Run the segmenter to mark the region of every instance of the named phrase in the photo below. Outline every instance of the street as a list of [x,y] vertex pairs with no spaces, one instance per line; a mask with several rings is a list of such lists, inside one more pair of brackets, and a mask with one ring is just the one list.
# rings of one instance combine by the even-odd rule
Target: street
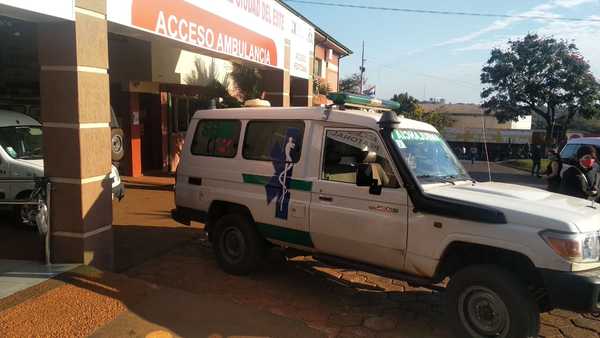
[[[293,337],[401,337],[410,338],[433,337],[450,337],[443,310],[443,287],[433,289],[412,287],[404,282],[361,272],[331,267],[307,257],[300,257],[287,261],[277,252],[272,253],[260,272],[247,277],[237,277],[225,274],[217,265],[209,243],[203,233],[201,223],[188,227],[176,224],[170,217],[169,211],[173,206],[172,192],[164,180],[145,184],[128,183],[127,198],[114,205],[116,264],[121,273],[116,274],[85,268],[46,282],[31,290],[0,301],[0,337],[21,337],[33,334],[41,336],[81,336],[108,337],[123,336],[146,337],[193,336],[206,337],[249,336]],[[542,315],[541,337],[599,337],[600,321],[591,315],[583,315],[558,310]],[[494,179],[532,184],[541,182],[524,172],[491,164]],[[484,162],[466,166],[478,180],[487,175],[487,166]],[[38,313],[35,321],[29,320],[31,313]]]
[[[546,186],[546,182],[541,178],[530,175],[530,173],[520,170],[501,165],[496,163],[491,162],[489,163],[492,181],[524,185],[544,189]],[[475,180],[482,182],[489,181],[488,166],[487,162],[478,161],[473,164],[469,161],[462,161],[462,164]]]

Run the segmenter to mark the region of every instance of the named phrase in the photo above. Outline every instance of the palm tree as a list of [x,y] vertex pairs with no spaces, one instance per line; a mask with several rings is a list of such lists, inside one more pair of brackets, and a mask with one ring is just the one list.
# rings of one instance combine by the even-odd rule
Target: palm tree
[[262,75],[258,69],[242,64],[234,63],[232,72],[230,74],[235,86],[243,100],[244,101],[250,99],[260,98],[264,89],[264,87]]

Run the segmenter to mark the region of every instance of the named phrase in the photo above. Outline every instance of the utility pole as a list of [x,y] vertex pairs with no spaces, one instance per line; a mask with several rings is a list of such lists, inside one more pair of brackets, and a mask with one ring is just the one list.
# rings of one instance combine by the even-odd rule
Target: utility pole
[[364,39],[362,42],[362,54],[361,58],[360,77],[360,87],[359,85],[360,91],[360,95],[363,95],[364,91],[363,87],[364,81],[364,74],[366,69],[364,65],[366,60],[365,57],[365,48]]

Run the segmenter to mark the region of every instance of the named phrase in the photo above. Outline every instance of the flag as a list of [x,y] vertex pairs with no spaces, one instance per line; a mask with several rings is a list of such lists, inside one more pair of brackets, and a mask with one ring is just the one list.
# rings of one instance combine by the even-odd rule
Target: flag
[[376,86],[371,86],[363,91],[363,95],[365,95],[373,97],[376,95]]

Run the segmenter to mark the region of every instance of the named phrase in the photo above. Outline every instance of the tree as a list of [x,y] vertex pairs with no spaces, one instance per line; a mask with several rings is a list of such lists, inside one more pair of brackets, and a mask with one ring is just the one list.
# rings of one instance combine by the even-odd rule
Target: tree
[[395,110],[396,113],[410,119],[421,121],[432,125],[441,132],[446,128],[451,126],[454,121],[446,114],[434,111],[426,112],[423,107],[419,104],[417,99],[411,96],[407,93],[403,93],[399,94],[394,94],[391,100],[399,103],[401,107]]
[[494,113],[499,122],[515,121],[522,117],[533,114],[540,116],[546,122],[546,144],[557,144],[560,140],[553,139],[553,132],[559,121],[562,125],[561,130],[565,131],[575,116],[589,118],[600,114],[600,86],[591,72],[590,67],[574,44],[552,38],[542,38],[534,34],[529,34],[521,40],[510,41],[506,51],[496,48],[491,51],[491,56],[482,70],[481,81],[486,86],[480,95],[484,100],[483,107],[487,114]]
[[185,80],[186,84],[201,87],[196,97],[205,107],[210,107],[211,103],[210,101],[214,99],[220,98],[224,101],[216,103],[218,108],[229,108],[242,106],[241,105],[238,100],[229,94],[230,82],[229,74],[221,75],[214,59],[210,58],[210,63],[207,65],[203,58],[195,58],[194,69],[190,75],[186,76]]
[[418,107],[418,100],[407,93],[403,93],[399,94],[394,94],[391,100],[399,103],[400,107],[397,111],[397,113],[405,113],[405,114],[409,113],[413,113]]
[[191,85],[202,86],[206,86],[210,85],[215,82],[219,82],[220,74],[217,68],[216,61],[212,58],[210,59],[210,63],[207,65],[205,61],[201,58],[197,57],[194,62],[194,68],[189,75],[186,76],[185,80],[186,84]]
[[243,101],[253,99],[260,98],[264,90],[264,85],[262,75],[258,69],[247,65],[234,63],[233,65],[233,69],[230,75],[239,93],[242,97]]
[[[349,93],[360,94],[361,82],[361,77],[360,73],[354,73],[345,78],[340,80],[339,87],[339,92],[345,92]],[[363,77],[363,88],[367,87],[366,83],[367,79]]]
[[318,78],[314,78],[313,81],[313,93],[316,95],[325,95],[325,96],[331,92],[331,89],[328,83],[324,79]]

